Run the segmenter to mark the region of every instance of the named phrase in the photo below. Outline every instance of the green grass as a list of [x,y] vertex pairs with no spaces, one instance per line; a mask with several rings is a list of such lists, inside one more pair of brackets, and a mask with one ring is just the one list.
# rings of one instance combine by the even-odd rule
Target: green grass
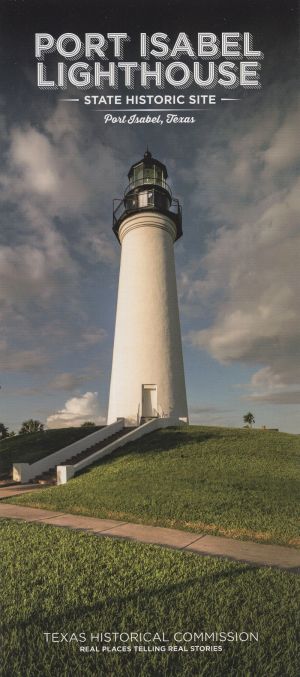
[[57,429],[49,430],[42,432],[18,435],[15,437],[3,439],[0,443],[0,476],[9,475],[12,470],[12,466],[14,462],[23,462],[32,463],[68,445],[99,429],[95,427],[87,428],[74,428]]
[[10,500],[19,504],[99,517],[109,517],[128,521],[173,527],[238,538],[294,545],[298,544],[299,488],[299,467],[296,463],[300,448],[300,436],[280,433],[233,429],[191,426],[183,428],[172,428],[159,431],[133,443],[63,486],[45,489]]
[[[152,546],[96,537],[90,534],[70,531],[50,526],[2,520],[0,524],[2,551],[0,562],[1,580],[6,582],[0,588],[2,627],[2,677],[78,677],[115,677],[158,677],[167,675],[229,677],[295,677],[299,672],[296,656],[296,636],[298,619],[299,577],[289,573],[209,558]],[[46,644],[43,632],[74,633],[102,632],[163,632],[169,640],[177,632],[258,632],[260,642],[193,642],[185,646],[201,644],[223,646],[222,653],[171,653],[80,653],[77,642]]]

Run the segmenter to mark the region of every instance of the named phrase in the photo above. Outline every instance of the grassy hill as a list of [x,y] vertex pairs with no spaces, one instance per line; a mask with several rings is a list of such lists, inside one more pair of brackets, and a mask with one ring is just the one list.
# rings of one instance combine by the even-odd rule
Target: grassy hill
[[11,474],[12,468],[14,462],[23,462],[32,463],[74,442],[91,433],[98,428],[92,427],[79,428],[71,427],[72,428],[56,429],[29,434],[24,434],[9,438],[0,441],[0,478]]
[[300,436],[266,431],[190,426],[161,430],[125,447],[111,457],[102,461],[65,485],[33,492],[11,500],[20,504],[100,517],[105,517],[223,535],[236,538],[299,545],[298,530],[299,504],[297,500],[299,493],[299,468]]

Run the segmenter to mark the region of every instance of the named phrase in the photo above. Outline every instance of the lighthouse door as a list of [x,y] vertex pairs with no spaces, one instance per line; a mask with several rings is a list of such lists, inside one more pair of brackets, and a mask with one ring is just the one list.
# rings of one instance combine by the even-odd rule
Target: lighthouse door
[[152,384],[142,384],[142,418],[152,418],[158,416],[157,407],[157,386]]

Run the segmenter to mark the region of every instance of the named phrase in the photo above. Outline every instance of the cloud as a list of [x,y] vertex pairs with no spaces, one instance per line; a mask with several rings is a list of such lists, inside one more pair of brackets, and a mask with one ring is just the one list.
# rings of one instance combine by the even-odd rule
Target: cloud
[[[107,196],[120,184],[120,160],[117,149],[102,141],[100,137],[95,141],[93,124],[86,125],[84,118],[79,112],[68,112],[64,104],[58,104],[51,114],[40,123],[39,128],[25,122],[21,125],[15,126],[10,130],[7,171],[1,175],[1,181],[6,193],[6,197],[18,195],[23,207],[29,196],[34,199],[34,205],[49,217],[74,218],[72,233],[80,230],[79,215],[85,224],[85,234],[95,235]],[[111,212],[111,200],[109,200],[109,216]]]
[[289,373],[288,370],[275,373],[271,367],[265,367],[256,372],[252,377],[246,388],[250,390],[250,394],[243,399],[274,404],[300,404],[300,390],[296,388],[298,379],[296,370],[296,379],[293,373]]
[[60,191],[60,174],[59,169],[56,164],[57,157],[54,149],[45,135],[30,126],[22,130],[17,128],[12,131],[11,136],[11,144],[10,153],[11,163],[18,176],[18,181],[17,185],[20,192],[30,192],[44,197],[42,198],[53,197],[58,198]]
[[300,390],[296,391],[290,391],[272,392],[259,395],[254,394],[247,398],[253,401],[269,403],[270,404],[296,405],[300,404]]
[[299,149],[298,144],[294,142],[296,138],[295,133],[299,126],[299,116],[297,110],[292,110],[286,117],[282,124],[277,129],[273,137],[272,142],[263,155],[264,160],[268,168],[278,170],[290,168],[293,163],[299,159]]
[[85,347],[90,346],[97,345],[101,343],[107,338],[107,333],[104,329],[100,328],[98,329],[93,329],[87,330],[82,332],[81,337],[78,343],[79,347]]
[[208,406],[204,407],[196,405],[191,405],[193,406],[189,406],[189,416],[191,424],[205,425],[220,426],[227,426],[236,425],[238,422],[238,415],[230,409],[223,408],[219,408],[214,406]]
[[90,117],[88,126],[82,114],[59,103],[53,110],[40,117],[38,127],[25,119],[13,126],[6,120],[5,146],[0,174],[0,198],[3,227],[0,238],[0,320],[7,346],[0,358],[8,370],[35,368],[65,351],[67,342],[70,349],[85,349],[102,341],[105,335],[102,329],[81,330],[91,325],[89,305],[86,301],[84,285],[88,271],[93,276],[92,264],[113,266],[119,253],[112,236],[110,242],[106,231],[111,218],[111,191],[117,187],[122,169],[119,147],[115,148],[94,135],[96,124]]
[[34,349],[35,350],[28,349],[22,350],[14,349],[2,342],[0,344],[0,367],[3,372],[25,372],[38,371],[44,368],[47,364],[48,358],[45,352],[42,348]]
[[[206,190],[209,217],[216,226],[214,233],[207,241],[206,251],[200,262],[192,261],[182,276],[180,288],[183,302],[190,310],[197,308],[201,318],[208,312],[211,318],[209,325],[191,330],[186,338],[193,346],[206,350],[221,363],[240,362],[262,366],[250,385],[255,389],[259,379],[261,391],[258,396],[265,399],[275,387],[300,385],[300,287],[299,266],[300,234],[299,229],[300,183],[295,166],[296,158],[300,159],[300,148],[290,140],[296,137],[296,105],[290,92],[291,109],[280,116],[267,99],[264,112],[254,118],[245,130],[245,122],[234,122],[235,128],[218,131],[224,134],[224,144],[219,143],[214,149],[205,148],[206,164],[198,163],[195,170],[201,187],[201,200]],[[290,393],[286,400],[294,398]],[[282,172],[288,166],[288,171]]]
[[0,300],[7,306],[12,304],[23,307],[24,302],[34,299],[36,303],[44,305],[46,301],[52,298],[68,277],[72,277],[73,267],[68,258],[67,254],[63,253],[66,258],[61,258],[61,251],[57,252],[57,243],[48,241],[47,245],[41,244],[40,248],[27,244],[12,246],[0,246]]
[[[24,386],[11,386],[5,389],[7,393],[15,395],[28,396],[40,395],[52,397],[56,391],[75,392],[86,383],[94,378],[95,368],[90,365],[86,368],[82,369],[80,373],[64,372],[56,374],[50,381],[45,380],[45,374],[42,382],[40,379],[38,385]],[[41,369],[38,369],[39,365],[39,356],[35,363],[32,363],[28,355],[28,351],[24,351],[23,364],[23,370],[37,372],[38,377]],[[17,355],[17,371],[23,371],[20,368],[20,359]],[[43,355],[42,366],[46,363]],[[15,371],[11,366],[9,371]],[[31,374],[34,378],[35,373]],[[12,364],[14,364],[13,357]]]
[[189,406],[189,413],[192,414],[216,414],[223,413],[231,411],[229,410],[212,406],[203,407],[196,405],[191,405],[193,406]]
[[80,246],[80,250],[81,252],[85,251],[85,254],[89,260],[93,263],[99,262],[111,265],[115,265],[118,258],[118,249],[116,241],[108,238],[105,234],[91,232],[87,234],[83,234],[82,240]]
[[58,374],[48,383],[48,387],[54,390],[63,391],[70,391],[74,390],[82,385],[88,378],[86,374],[75,374],[68,372],[64,372],[59,374]]
[[103,424],[107,421],[100,411],[100,406],[98,400],[98,392],[87,392],[83,395],[78,397],[74,397],[67,400],[63,408],[55,413],[49,416],[46,423],[48,428],[62,428],[72,426],[79,426],[86,421],[91,420],[98,424]]

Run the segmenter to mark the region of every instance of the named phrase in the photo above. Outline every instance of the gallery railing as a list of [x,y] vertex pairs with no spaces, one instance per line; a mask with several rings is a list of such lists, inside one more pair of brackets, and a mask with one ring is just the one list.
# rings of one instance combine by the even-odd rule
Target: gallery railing
[[128,185],[127,186],[124,193],[126,195],[127,193],[135,188],[145,185],[154,185],[159,186],[166,190],[171,195],[172,195],[170,186],[167,183],[164,178],[158,178],[151,176],[153,177],[144,177],[140,179],[132,179]]
[[178,199],[174,198],[170,198],[162,191],[152,187],[151,190],[126,196],[122,199],[117,199],[113,200],[113,229],[117,228],[118,225],[129,213],[141,210],[158,210],[167,213],[176,222],[177,226],[181,228],[182,218],[181,206]]

